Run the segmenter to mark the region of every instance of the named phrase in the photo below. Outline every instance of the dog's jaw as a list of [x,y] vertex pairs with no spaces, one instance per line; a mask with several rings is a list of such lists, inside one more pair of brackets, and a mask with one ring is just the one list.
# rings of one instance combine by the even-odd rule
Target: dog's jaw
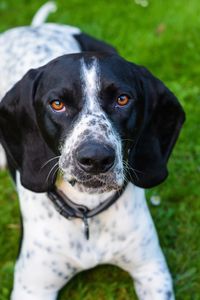
[[83,188],[82,190],[76,187],[78,186],[73,186],[68,182],[67,182],[63,180],[58,184],[58,188],[73,202],[77,204],[86,206],[90,210],[95,208],[110,197],[114,195],[117,192],[114,190],[110,190],[112,191],[106,192],[98,193],[94,191],[92,192],[86,189]]

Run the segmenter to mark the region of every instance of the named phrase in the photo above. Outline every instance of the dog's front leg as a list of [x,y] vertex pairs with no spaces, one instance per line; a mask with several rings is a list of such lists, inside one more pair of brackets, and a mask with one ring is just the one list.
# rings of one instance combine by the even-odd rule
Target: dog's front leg
[[140,300],[174,300],[174,296],[173,292],[171,276],[164,261],[163,260],[157,261],[155,260],[135,269],[132,273],[133,278],[136,292]]
[[14,285],[13,290],[11,296],[11,300],[53,300],[57,299],[57,295],[59,290],[68,280],[68,274],[60,269],[58,271],[57,258],[51,257],[46,248],[46,253],[41,249],[37,249],[32,247],[31,251],[25,247],[24,247],[21,252],[20,256],[16,264],[15,268],[14,281]]
[[150,239],[146,238],[144,245],[140,244],[141,247],[130,247],[130,249],[122,255],[123,263],[121,260],[120,267],[121,267],[130,273],[134,281],[135,289],[139,299],[142,300],[175,300],[174,296],[171,276],[168,269],[165,259],[160,248],[157,239],[156,234],[154,238],[152,235]]
[[[129,253],[122,256],[124,261],[119,265],[124,269],[129,272],[133,279],[136,292],[139,300],[175,300],[174,296],[171,276],[170,274],[163,255],[161,251],[158,246],[156,252],[157,252],[156,257],[148,257],[148,246],[146,249],[147,253],[147,257],[144,250],[142,254],[140,262],[133,260],[135,259],[130,259]],[[132,256],[137,255],[137,250],[132,250]]]
[[[122,219],[127,221],[123,224],[128,228],[127,235],[127,239],[123,246],[123,250],[120,254],[120,256],[114,258],[114,262],[123,269],[129,272],[134,280],[135,287],[139,300],[173,300],[174,296],[171,276],[168,269],[164,256],[160,247],[157,235],[146,201],[142,189],[135,189],[135,198],[130,196],[131,201],[129,201],[129,197],[127,197],[129,205],[127,212],[128,212],[127,217]],[[132,226],[128,227],[128,218],[131,225]]]
[[[32,282],[29,282],[33,276],[32,275],[34,272],[36,277],[40,278],[41,274],[41,269],[36,265],[34,268],[31,264],[29,271],[25,273],[25,272],[21,270],[23,264],[21,259],[19,259],[17,263],[15,268],[14,285],[13,290],[11,294],[11,300],[56,300],[57,296],[57,292],[53,286],[49,285],[44,286],[42,282],[42,281],[37,284],[37,288]],[[25,269],[29,268],[28,264]],[[48,276],[47,273],[46,276]]]
[[12,291],[11,300],[55,300],[59,291],[71,278],[75,274],[77,270],[69,258],[70,253],[70,249],[68,241],[68,232],[67,228],[69,222],[59,215],[51,204],[51,203],[46,194],[36,193],[27,190],[18,183],[18,189],[23,222],[23,239],[20,254],[15,267],[13,293]]

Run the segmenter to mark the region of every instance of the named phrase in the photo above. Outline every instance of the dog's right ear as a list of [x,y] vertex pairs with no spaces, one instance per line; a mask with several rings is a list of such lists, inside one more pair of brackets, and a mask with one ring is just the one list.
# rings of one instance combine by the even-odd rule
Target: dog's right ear
[[20,173],[22,185],[27,188],[35,192],[44,192],[48,190],[50,186],[54,183],[50,175],[48,178],[55,163],[55,159],[47,163],[50,160],[55,157],[55,155],[46,143],[41,134],[37,124],[33,102],[38,82],[42,74],[42,68],[31,70],[7,93],[0,103],[0,140],[6,152],[11,169],[18,170]]

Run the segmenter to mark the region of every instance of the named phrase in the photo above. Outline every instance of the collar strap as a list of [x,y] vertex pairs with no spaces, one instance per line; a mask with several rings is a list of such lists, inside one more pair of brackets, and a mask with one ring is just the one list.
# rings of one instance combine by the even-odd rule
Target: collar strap
[[88,218],[89,218],[93,217],[107,209],[119,199],[125,189],[126,185],[123,186],[123,187],[112,196],[93,209],[89,210],[86,206],[76,204],[69,199],[62,191],[55,188],[47,192],[49,198],[53,203],[55,207],[56,210],[64,217],[68,219],[74,218],[78,218],[82,219],[85,227],[85,234],[87,241],[89,238],[89,231]]

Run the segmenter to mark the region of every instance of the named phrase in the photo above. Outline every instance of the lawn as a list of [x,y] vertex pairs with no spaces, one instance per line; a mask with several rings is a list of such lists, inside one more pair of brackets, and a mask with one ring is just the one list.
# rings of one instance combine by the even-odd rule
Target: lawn
[[[123,57],[138,64],[144,65],[163,81],[176,95],[180,100],[186,112],[187,120],[169,163],[169,177],[162,185],[147,192],[148,201],[158,232],[163,250],[166,256],[174,281],[176,298],[180,300],[200,300],[200,159],[200,40],[199,36],[200,28],[200,0],[165,0],[155,0],[145,1],[150,4],[145,7],[139,5],[133,0],[117,0],[113,1],[99,0],[58,0],[58,11],[49,17],[50,21],[74,25],[79,27],[86,32],[113,44]],[[13,269],[18,250],[20,235],[20,216],[16,193],[8,175],[7,171],[0,171],[0,300],[7,300],[12,286]],[[109,266],[102,266],[89,271],[82,273],[74,278],[61,293],[60,299],[84,300],[123,300],[135,299],[132,281],[128,274],[117,268]],[[17,26],[29,24],[34,13],[44,1],[24,0],[0,0],[0,31]],[[161,205],[153,206],[149,200],[152,195],[158,195],[161,199]]]

